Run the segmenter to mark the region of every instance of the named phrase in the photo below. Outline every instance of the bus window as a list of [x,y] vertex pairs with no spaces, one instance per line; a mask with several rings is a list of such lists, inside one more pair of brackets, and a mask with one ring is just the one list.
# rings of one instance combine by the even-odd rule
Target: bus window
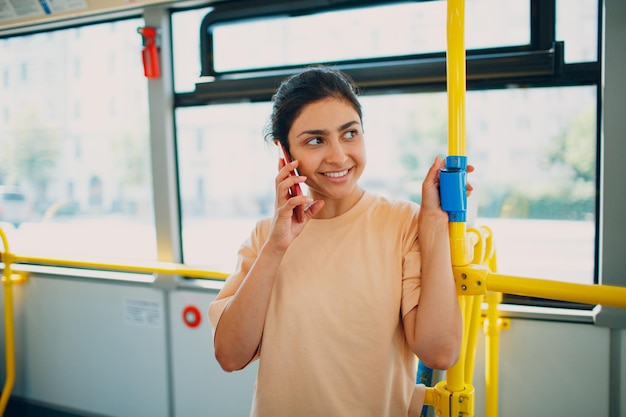
[[[436,71],[393,85],[401,69],[392,67],[400,57],[418,67],[446,49],[445,1],[392,4],[310,13],[273,10],[270,16],[232,16],[232,9],[220,14],[220,6],[206,16],[201,34],[204,38],[202,73],[214,79],[199,82],[196,91],[185,96],[185,105],[177,108],[184,261],[231,271],[239,244],[247,237],[255,221],[272,213],[274,162],[260,162],[272,153],[261,148],[263,124],[269,113],[269,89],[263,68],[288,73],[298,66],[325,62],[356,71],[368,66],[375,75],[367,79],[362,98],[369,165],[361,180],[365,188],[391,197],[420,201],[421,182],[434,155],[447,155],[447,99],[445,77],[439,80]],[[579,12],[597,9],[597,0],[587,0],[584,6],[522,1],[504,3],[490,0],[472,0],[466,3],[466,47],[473,64],[484,62],[485,74],[468,78],[466,129],[468,159],[477,169],[470,177],[476,189],[469,202],[469,225],[488,225],[494,232],[499,272],[511,275],[590,284],[596,280],[597,222],[598,89],[597,38],[583,39],[572,29],[592,21]],[[533,70],[536,56],[542,59],[540,72],[523,74],[524,66],[491,65],[489,60],[503,51],[514,54]],[[585,65],[565,65],[562,52],[572,61],[585,61]],[[219,94],[226,92],[229,102],[221,105]],[[221,142],[223,153],[208,149]],[[242,142],[239,154],[233,141]],[[597,33],[597,15],[591,24]],[[386,64],[397,72],[384,71]],[[360,31],[351,30],[359,22]]]
[[0,39],[0,56],[7,58],[0,62],[0,70],[6,81],[0,85],[0,114],[5,115],[0,125],[0,185],[18,186],[28,198],[31,209],[30,215],[15,229],[6,226],[12,251],[50,257],[149,260],[156,260],[156,245],[151,185],[147,88],[140,57],[141,41],[136,31],[143,21],[135,19]]
[[[470,225],[486,225],[492,228],[496,240],[499,272],[524,276],[582,283],[594,283],[595,204],[595,87],[571,87],[567,88],[515,89],[468,92],[467,124],[468,158],[477,171],[469,176],[477,191],[470,197]],[[238,247],[249,234],[256,220],[273,214],[274,193],[273,184],[277,164],[275,149],[266,149],[261,132],[270,111],[269,103],[218,105],[177,110],[184,258],[188,262],[228,271],[233,269]],[[391,197],[420,201],[421,183],[434,155],[445,156],[447,151],[447,97],[445,93],[424,94],[392,94],[362,97],[368,165],[360,183],[368,190]]]

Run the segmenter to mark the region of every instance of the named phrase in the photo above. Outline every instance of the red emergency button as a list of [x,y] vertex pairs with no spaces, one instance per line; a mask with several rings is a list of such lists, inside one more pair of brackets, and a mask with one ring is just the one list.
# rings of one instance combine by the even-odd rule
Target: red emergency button
[[194,328],[200,325],[201,321],[201,314],[198,308],[190,305],[186,307],[183,311],[182,316],[183,316],[183,320],[188,327]]

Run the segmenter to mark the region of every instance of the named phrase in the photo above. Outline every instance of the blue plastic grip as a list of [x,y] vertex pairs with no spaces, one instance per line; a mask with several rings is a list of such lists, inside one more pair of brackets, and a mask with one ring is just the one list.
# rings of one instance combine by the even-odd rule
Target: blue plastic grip
[[463,156],[448,156],[446,159],[446,167],[440,170],[440,194],[441,206],[444,211],[448,212],[450,222],[466,222],[467,200],[467,157]]
[[[433,377],[433,370],[425,365],[420,361],[418,363],[418,367],[416,379],[416,384],[423,384],[427,387],[432,387]],[[424,405],[421,412],[420,417],[426,416],[428,412],[428,406]]]

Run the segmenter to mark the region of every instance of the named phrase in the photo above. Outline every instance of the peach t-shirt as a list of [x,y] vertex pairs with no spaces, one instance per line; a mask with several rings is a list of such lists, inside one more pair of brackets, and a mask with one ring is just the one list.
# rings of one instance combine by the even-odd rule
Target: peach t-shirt
[[[420,255],[417,240],[417,226],[418,204],[392,201],[366,192],[359,202],[349,211],[333,219],[311,219],[301,234],[290,246],[282,261],[275,280],[258,355],[259,364],[251,417],[355,417],[406,417],[415,385],[416,359],[405,339],[401,318],[418,304],[420,289]],[[251,236],[240,249],[238,265],[209,309],[210,322],[214,330],[226,305],[246,275],[269,234],[271,219],[259,221]]]

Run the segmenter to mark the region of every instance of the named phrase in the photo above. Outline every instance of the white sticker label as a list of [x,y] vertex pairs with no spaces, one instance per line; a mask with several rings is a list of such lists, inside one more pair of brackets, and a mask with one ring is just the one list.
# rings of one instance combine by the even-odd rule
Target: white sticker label
[[13,19],[44,15],[44,11],[38,0],[0,0],[0,20],[11,20]]
[[84,10],[88,8],[86,0],[0,0],[0,21],[11,20],[38,16],[51,15],[58,13],[80,10]]
[[140,325],[156,327],[160,327],[162,324],[163,309],[161,303],[157,301],[144,300],[127,298],[124,301],[124,319],[127,324]]
[[40,0],[45,9],[47,8],[46,13],[56,13],[70,11],[78,10],[87,9],[87,4],[85,0]]

